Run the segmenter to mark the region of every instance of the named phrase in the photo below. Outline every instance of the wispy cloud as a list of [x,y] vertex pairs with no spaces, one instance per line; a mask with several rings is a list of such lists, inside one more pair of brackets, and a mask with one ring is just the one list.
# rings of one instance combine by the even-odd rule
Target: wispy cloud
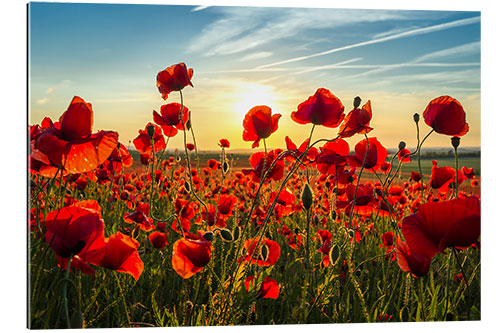
[[201,5],[199,6],[198,6],[192,9],[191,12],[194,12],[203,10],[208,8],[212,6],[205,5]]
[[[309,8],[294,9],[280,8],[238,7],[216,7],[221,17],[205,27],[199,35],[192,40],[188,48],[190,52],[201,52],[204,56],[227,55],[247,51],[272,42],[302,35],[306,31],[337,28],[361,23],[394,20],[407,20],[415,17],[418,13],[407,11],[381,10],[379,11],[339,9],[324,9],[320,10]],[[432,15],[442,15],[437,12]]]
[[260,66],[258,67],[263,68],[285,64],[300,61],[333,53],[354,48],[388,41],[403,38],[420,35],[443,30],[472,24],[480,22],[480,16],[477,17],[470,18],[444,23],[423,28],[419,28],[395,34],[380,38],[378,38],[336,48],[325,51],[312,54],[305,56],[297,57],[273,63]]
[[430,59],[442,58],[447,57],[458,55],[462,56],[467,55],[478,54],[480,51],[480,43],[478,40],[477,42],[473,42],[442,50],[430,53],[419,57],[414,60],[416,62],[426,61]]
[[263,51],[265,52],[258,52],[249,54],[241,58],[240,61],[244,62],[245,61],[260,59],[268,57],[274,54],[271,52]]
[[35,102],[37,102],[37,104],[41,105],[45,104],[50,101],[49,98],[45,97],[40,99],[39,99]]

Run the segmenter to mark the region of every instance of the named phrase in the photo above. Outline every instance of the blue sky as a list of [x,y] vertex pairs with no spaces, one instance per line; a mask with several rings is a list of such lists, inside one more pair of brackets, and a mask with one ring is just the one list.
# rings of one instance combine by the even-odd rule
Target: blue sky
[[[241,140],[243,115],[253,106],[264,104],[281,114],[280,129],[269,138],[269,146],[284,147],[284,137],[288,135],[299,144],[306,138],[310,127],[293,123],[289,114],[320,87],[328,88],[340,98],[349,112],[354,97],[359,95],[364,101],[371,100],[373,111],[372,132],[386,147],[394,147],[403,139],[410,147],[415,145],[415,134],[412,116],[415,112],[422,113],[430,100],[441,95],[450,95],[458,99],[466,110],[470,131],[462,140],[462,146],[480,146],[480,36],[481,12],[336,9],[245,7],[208,7],[161,5],[114,5],[94,4],[30,3],[30,123],[38,123],[46,115],[56,120],[67,107],[73,96],[78,95],[94,105],[94,129],[118,130],[122,143],[129,143],[152,117],[152,112],[164,104],[154,84],[157,72],[175,63],[184,62],[194,70],[193,87],[184,89],[186,105],[191,108],[199,149],[215,149],[220,138],[229,138],[234,148],[250,148],[251,144]],[[449,146],[449,137],[433,134],[426,146]],[[319,129],[314,137],[334,138],[337,130]],[[179,134],[169,145],[180,148],[182,140]],[[349,141],[351,147],[362,138],[355,137]],[[178,101],[178,96],[173,94],[167,102]]]

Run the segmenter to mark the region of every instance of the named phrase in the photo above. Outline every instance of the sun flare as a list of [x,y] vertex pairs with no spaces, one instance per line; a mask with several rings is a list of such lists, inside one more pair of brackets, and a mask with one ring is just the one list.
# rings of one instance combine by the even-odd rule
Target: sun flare
[[269,107],[274,111],[276,105],[275,103],[278,98],[274,91],[274,87],[257,84],[248,83],[244,83],[239,87],[238,92],[234,94],[233,98],[235,101],[234,108],[235,112],[239,115],[241,121],[243,121],[245,115],[252,107],[260,105],[265,105]]

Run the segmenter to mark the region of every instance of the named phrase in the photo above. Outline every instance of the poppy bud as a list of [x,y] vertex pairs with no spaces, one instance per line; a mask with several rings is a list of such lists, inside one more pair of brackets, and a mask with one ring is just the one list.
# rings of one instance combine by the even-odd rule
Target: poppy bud
[[306,183],[303,189],[301,197],[302,203],[305,209],[308,210],[309,210],[313,203],[313,195],[310,187],[308,183]]
[[229,163],[228,165],[227,161],[223,161],[225,162],[222,165],[222,169],[224,174],[226,174],[229,170]]
[[406,148],[406,143],[403,141],[400,142],[398,147],[400,151]]
[[355,109],[358,108],[361,103],[361,98],[358,96],[357,95],[354,99],[353,105]]
[[336,194],[337,192],[337,187],[336,187],[332,190],[332,194]]
[[316,215],[315,215],[313,220],[314,224],[315,225],[319,225],[319,217]]
[[83,328],[84,321],[83,319],[83,315],[81,311],[76,311],[71,318],[70,325],[70,327],[75,329],[79,329]]
[[340,249],[338,245],[336,243],[335,246],[331,247],[330,251],[329,252],[329,260],[331,265],[334,266],[337,262],[340,256]]
[[355,234],[354,230],[350,229],[349,229],[348,233],[349,231],[349,235],[352,239],[353,238]]
[[261,258],[264,262],[265,261],[268,259],[269,252],[269,249],[267,245],[266,244],[262,244],[264,245],[261,247],[260,255],[261,253]]
[[189,314],[191,312],[193,308],[193,304],[192,302],[188,300],[185,305],[186,306],[186,310]]
[[191,189],[190,190],[190,186],[188,182],[184,182],[184,185],[186,192],[190,193]]
[[376,188],[375,191],[375,192],[378,196],[383,197],[383,192],[380,188]]
[[233,232],[233,237],[234,241],[238,240],[239,239],[241,230],[239,226],[236,226]]
[[328,180],[326,183],[325,181],[325,186],[328,190],[330,188],[331,184]]
[[297,228],[295,228],[294,231],[295,234],[299,234],[300,232],[301,231]]
[[414,122],[418,123],[420,118],[419,114],[417,113],[416,112],[413,116]]
[[189,119],[186,123],[186,129],[189,131],[191,128],[191,123]]
[[203,238],[208,241],[213,241],[214,237],[212,232],[210,231],[208,231],[203,234]]
[[234,238],[232,232],[227,229],[223,228],[225,229],[220,229],[220,235],[223,240],[229,242],[233,241]]
[[451,138],[451,142],[453,147],[456,149],[459,147],[460,143],[460,137],[457,137],[455,136]]
[[146,126],[147,133],[151,140],[153,138],[155,131],[155,129],[153,125],[152,124],[148,124],[150,125]]
[[180,162],[181,160],[181,159],[180,155],[177,155],[176,158],[176,162]]
[[118,142],[116,148],[119,149],[120,149],[121,145],[120,142]]

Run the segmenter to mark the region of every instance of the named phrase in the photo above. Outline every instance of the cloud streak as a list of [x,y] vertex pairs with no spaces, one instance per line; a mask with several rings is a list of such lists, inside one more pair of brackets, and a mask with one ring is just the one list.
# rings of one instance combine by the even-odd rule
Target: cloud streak
[[422,28],[415,29],[383,37],[340,47],[321,52],[316,53],[305,56],[297,57],[264,65],[259,66],[258,68],[264,68],[276,66],[309,59],[338,52],[363,46],[375,44],[397,39],[415,36],[448,29],[481,22],[480,21],[480,17],[473,17],[436,25]]
[[228,55],[246,51],[274,42],[303,35],[307,32],[351,26],[362,23],[369,23],[385,21],[405,21],[413,19],[417,16],[428,16],[440,17],[445,14],[434,12],[424,12],[384,10],[362,10],[342,9],[284,8],[234,7],[213,7],[222,16],[204,28],[199,35],[192,40],[187,50],[194,53],[201,53],[206,56]]

